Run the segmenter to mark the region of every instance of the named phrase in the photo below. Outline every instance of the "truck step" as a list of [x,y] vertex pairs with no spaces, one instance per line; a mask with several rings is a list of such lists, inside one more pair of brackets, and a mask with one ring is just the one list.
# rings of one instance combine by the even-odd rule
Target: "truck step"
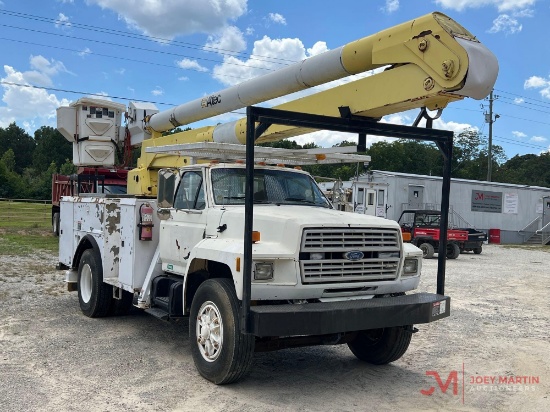
[[159,319],[164,321],[168,321],[170,317],[168,312],[165,311],[159,308],[147,308],[149,309],[145,309],[145,312]]

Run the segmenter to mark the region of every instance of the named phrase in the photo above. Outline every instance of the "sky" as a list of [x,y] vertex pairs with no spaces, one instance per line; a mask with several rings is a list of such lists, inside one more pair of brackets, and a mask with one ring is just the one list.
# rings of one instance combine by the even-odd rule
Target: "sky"
[[[434,11],[443,12],[464,26],[495,54],[499,62],[499,74],[494,90],[493,143],[503,147],[508,158],[529,153],[538,154],[550,150],[550,50],[547,27],[550,20],[550,0],[388,0],[350,1],[201,0],[0,0],[0,43],[2,52],[0,72],[0,128],[14,122],[32,135],[38,127],[56,125],[56,108],[83,97],[105,98],[127,105],[130,100],[153,101],[161,111],[216,92],[228,87]],[[449,105],[433,127],[459,132],[469,128],[488,134],[485,112],[490,108],[488,100],[466,99]],[[300,144],[313,142],[320,146],[329,147],[344,140],[356,140],[355,136],[332,132],[320,131],[294,138]],[[341,84],[350,78],[261,104],[268,107]],[[382,121],[410,125],[416,117],[417,110],[387,116]],[[243,110],[189,125],[195,127],[234,120],[242,117]],[[367,144],[384,139],[369,135]]]

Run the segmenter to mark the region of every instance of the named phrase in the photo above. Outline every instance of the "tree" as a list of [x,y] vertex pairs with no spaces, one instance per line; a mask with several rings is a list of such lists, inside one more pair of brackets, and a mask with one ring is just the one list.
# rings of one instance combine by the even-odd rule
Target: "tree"
[[59,172],[59,173],[63,175],[67,175],[76,174],[77,170],[77,167],[68,159],[66,159],[65,163],[61,165]]
[[371,157],[370,169],[398,172],[428,175],[442,175],[442,163],[440,151],[431,144],[414,141],[401,139],[392,142],[384,141],[377,142],[371,145],[367,152]]
[[[454,140],[453,154],[452,177],[477,180],[485,180],[487,176],[488,162],[488,139],[477,130],[467,129],[457,135]],[[496,178],[500,167],[506,160],[506,156],[502,147],[498,145],[492,145],[492,163],[493,177]]]
[[8,172],[13,172],[15,168],[15,155],[13,151],[14,150],[10,148],[2,155],[1,160],[4,164]]
[[63,165],[67,159],[72,158],[72,144],[63,137],[59,131],[49,126],[43,126],[34,132],[34,136],[36,147],[33,154],[33,168],[39,172],[47,170],[52,162],[59,166]]
[[14,171],[19,174],[21,174],[25,168],[31,165],[32,159],[32,155],[36,145],[32,137],[27,134],[24,129],[18,127],[15,123],[11,123],[6,129],[0,128],[0,156],[10,149],[12,149],[15,156],[15,164]]

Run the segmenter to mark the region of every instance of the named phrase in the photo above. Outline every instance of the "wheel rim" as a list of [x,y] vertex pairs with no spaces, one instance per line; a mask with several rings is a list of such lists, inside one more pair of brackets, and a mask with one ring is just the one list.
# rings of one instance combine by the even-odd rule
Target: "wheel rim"
[[428,247],[424,245],[421,245],[420,249],[422,250],[423,256],[424,257],[426,257],[428,254]]
[[364,330],[363,335],[366,339],[366,345],[369,346],[373,346],[379,342],[382,338],[384,334],[385,329],[383,328],[379,328],[381,329]]
[[80,279],[80,292],[82,300],[87,304],[90,300],[92,292],[92,277],[93,277],[91,268],[89,264],[85,264],[82,268]]
[[223,325],[219,310],[213,302],[207,301],[202,304],[197,316],[196,330],[197,342],[201,355],[206,361],[211,362],[215,361],[219,356],[222,350],[223,338]]

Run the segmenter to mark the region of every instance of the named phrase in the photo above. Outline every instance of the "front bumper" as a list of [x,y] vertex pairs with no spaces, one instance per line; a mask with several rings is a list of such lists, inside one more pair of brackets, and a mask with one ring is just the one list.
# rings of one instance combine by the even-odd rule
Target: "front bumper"
[[250,310],[249,332],[258,337],[271,336],[320,335],[371,329],[428,323],[450,316],[450,297],[442,295],[427,293],[413,294],[393,297],[317,303],[251,306]]

